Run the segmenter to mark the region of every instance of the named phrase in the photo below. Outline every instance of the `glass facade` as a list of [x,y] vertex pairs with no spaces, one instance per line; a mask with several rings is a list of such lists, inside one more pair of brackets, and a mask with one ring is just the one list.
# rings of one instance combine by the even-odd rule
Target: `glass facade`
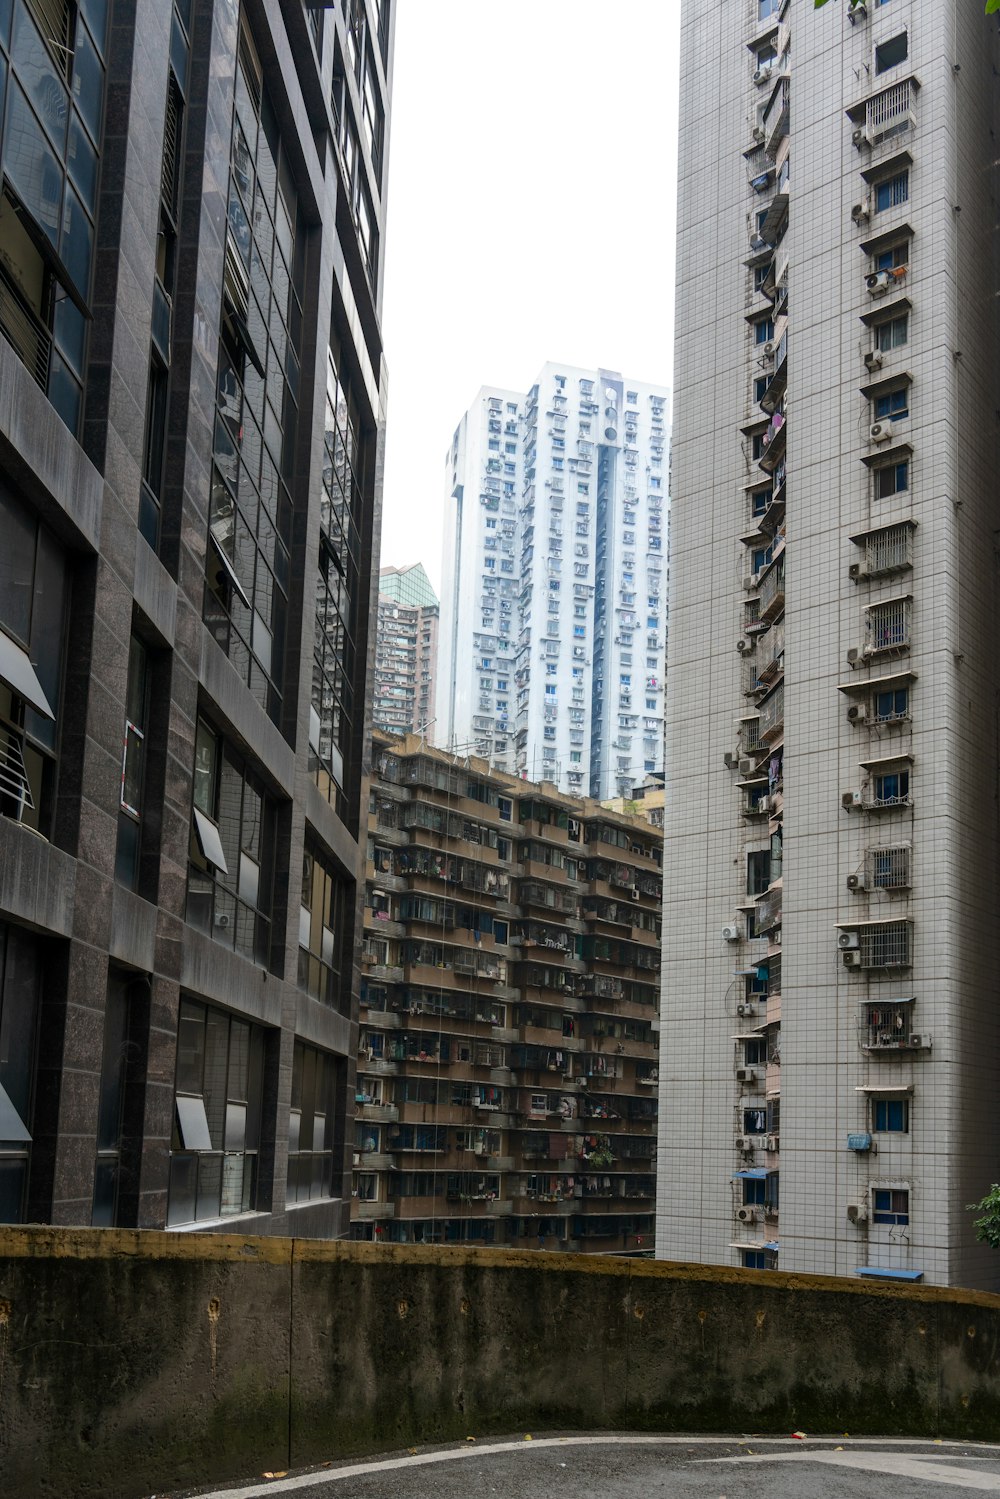
[[23,930],[0,922],[0,1223],[18,1222],[22,1220],[30,1159],[38,1001],[39,950],[37,938]]
[[175,1106],[170,1162],[168,1226],[237,1215],[256,1206],[256,1166],[260,1140],[261,1105],[265,1031],[214,1008],[186,999],[181,1002],[178,1037]]
[[290,167],[246,23],[241,27],[232,140],[222,326],[219,360],[204,620],[262,707],[277,722],[282,700],[292,504],[288,484],[292,468],[299,393],[299,351],[305,237]]
[[92,277],[105,88],[104,50],[107,25],[107,0],[48,0],[5,0],[0,5],[0,159],[4,179],[0,196],[0,329],[72,431],[77,431],[81,414],[86,336],[86,317]]
[[350,1012],[351,968],[350,955],[344,934],[350,929],[353,886],[338,878],[329,868],[319,854],[307,847],[304,856],[298,963],[298,983],[313,997],[345,1014]]
[[357,637],[361,564],[361,518],[364,513],[364,488],[371,463],[372,438],[362,431],[357,401],[344,374],[338,348],[332,345],[329,354],[321,521],[320,560],[317,582],[310,740],[311,762],[319,789],[344,817],[357,779],[351,749],[356,713],[363,709],[363,699],[356,703]]
[[292,1094],[289,1120],[287,1198],[289,1204],[334,1196],[335,1134],[338,1067],[344,1066],[333,1056],[296,1041],[294,1047]]
[[190,861],[187,901],[187,921],[265,968],[270,960],[274,838],[274,805],[255,777],[204,720],[199,720],[196,733],[194,780],[194,814],[190,844]]

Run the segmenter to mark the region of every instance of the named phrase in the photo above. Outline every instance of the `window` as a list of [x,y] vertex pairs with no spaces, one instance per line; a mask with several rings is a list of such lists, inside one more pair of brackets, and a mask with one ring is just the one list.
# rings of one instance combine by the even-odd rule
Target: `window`
[[763,21],[771,16],[779,13],[782,0],[757,0],[757,6],[758,20]]
[[911,851],[908,845],[870,847],[866,856],[866,886],[872,889],[907,889],[910,885],[910,857]]
[[901,687],[876,692],[873,699],[874,717],[875,721],[885,723],[902,720],[909,716],[909,708],[908,687]]
[[352,929],[353,885],[337,875],[317,851],[307,847],[304,853],[299,927],[298,984],[319,1001],[346,1014],[350,1007],[350,965],[345,963],[345,954],[349,949],[349,935]]
[[872,1195],[873,1223],[904,1226],[909,1224],[909,1190],[904,1189],[873,1188]]
[[743,1189],[743,1206],[765,1206],[765,1191],[766,1183],[764,1178],[744,1178],[742,1183]]
[[872,268],[875,272],[899,270],[907,268],[909,253],[909,242],[905,241],[878,253],[873,257]]
[[875,421],[898,421],[908,416],[908,386],[876,397],[873,404]]
[[199,718],[196,731],[193,804],[186,916],[187,921],[261,966],[268,966],[270,955],[270,917],[275,814],[273,804],[252,773],[204,720]]
[[745,1134],[765,1134],[768,1128],[766,1108],[748,1108],[743,1110],[743,1130]]
[[881,466],[874,470],[875,482],[875,497],[880,500],[908,491],[908,459],[899,462]]
[[909,171],[907,169],[875,185],[875,212],[879,213],[906,203],[909,197]]
[[908,51],[908,33],[904,31],[875,47],[875,70],[876,76],[900,64],[907,59]]
[[86,337],[85,312],[90,296],[105,83],[104,54],[106,7],[28,3],[19,0],[10,26],[11,7],[6,6],[0,53],[0,78],[6,78],[7,108],[3,148],[4,190],[0,199],[0,329],[72,432],[79,426]]
[[335,1181],[335,1125],[337,1114],[338,1073],[344,1064],[330,1055],[296,1040],[294,1044],[292,1086],[288,1136],[287,1200],[289,1204],[334,1196],[339,1188],[339,1172]]
[[38,982],[41,969],[41,956],[36,938],[16,926],[0,923],[0,1223],[17,1223],[23,1218],[32,1140],[31,1135],[34,1094],[36,1037],[38,1014]]
[[755,345],[760,346],[773,339],[774,331],[773,320],[769,317],[760,319],[753,323],[754,339]]
[[909,804],[910,789],[909,784],[909,769],[902,769],[895,771],[877,773],[872,780],[872,797],[871,804],[876,808],[890,807]]
[[908,966],[910,961],[910,927],[907,921],[878,923],[860,930],[862,967],[869,969],[884,968],[900,968]]
[[886,353],[906,345],[908,341],[908,314],[904,313],[896,317],[877,324],[874,330],[875,347],[879,352]]
[[876,1098],[872,1100],[872,1110],[873,1130],[877,1133],[907,1133],[909,1128],[909,1098]]
[[0,813],[49,835],[54,794],[63,656],[64,613],[69,577],[64,551],[26,503],[0,478],[0,748]]
[[149,677],[147,653],[140,640],[134,634],[130,641],[126,709],[123,734],[122,776],[118,825],[115,877],[119,882],[134,890],[138,882],[146,731],[148,727]]
[[767,1268],[765,1252],[762,1250],[741,1250],[743,1268],[763,1269]]
[[178,1024],[174,1122],[171,1141],[167,1217],[167,1226],[234,1216],[256,1207],[256,1170],[260,1136],[264,1043],[264,1029],[197,1002],[182,998]]
[[134,1036],[130,1039],[130,1005],[133,976],[110,969],[105,1010],[94,1187],[91,1224],[95,1227],[107,1227],[135,1221],[136,1203],[122,1201],[120,1189],[127,1175],[132,1184],[137,1184],[139,1175],[137,1153],[142,1141],[124,1135],[125,1101],[131,1078],[138,1071],[137,1062],[143,1054],[141,1041]]
[[770,849],[747,852],[747,878],[746,891],[748,896],[755,897],[766,892],[771,880],[771,853]]

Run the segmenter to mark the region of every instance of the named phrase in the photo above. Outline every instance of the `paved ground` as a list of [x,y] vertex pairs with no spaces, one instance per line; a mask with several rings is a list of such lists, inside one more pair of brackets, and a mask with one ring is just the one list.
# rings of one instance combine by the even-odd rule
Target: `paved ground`
[[507,1499],[875,1499],[969,1499],[974,1493],[1000,1495],[1000,1445],[917,1442],[889,1439],[842,1439],[812,1440],[614,1435],[524,1438],[466,1443],[459,1448],[423,1449],[353,1464],[330,1466],[198,1493],[208,1499],[256,1499],[286,1495],[296,1499],[489,1499],[495,1495]]

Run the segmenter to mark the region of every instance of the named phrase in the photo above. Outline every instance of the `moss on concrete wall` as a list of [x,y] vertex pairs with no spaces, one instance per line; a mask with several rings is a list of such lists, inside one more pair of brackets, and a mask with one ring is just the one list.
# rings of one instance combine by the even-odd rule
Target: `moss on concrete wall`
[[993,1438],[1000,1423],[1000,1298],[981,1293],[545,1253],[408,1247],[156,1233],[0,1228],[0,1469],[5,1499],[121,1499],[358,1453],[504,1431],[625,1428],[666,1431],[823,1431]]

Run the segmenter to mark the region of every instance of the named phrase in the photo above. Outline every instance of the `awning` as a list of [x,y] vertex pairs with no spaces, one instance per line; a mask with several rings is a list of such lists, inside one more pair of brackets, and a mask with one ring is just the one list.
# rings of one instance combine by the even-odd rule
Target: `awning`
[[768,1251],[777,1253],[780,1249],[780,1245],[779,1241],[769,1241],[764,1244],[764,1249]]
[[0,629],[0,678],[16,696],[22,699],[32,708],[50,720],[54,720],[55,716],[49,704],[27,653]]
[[751,1168],[733,1174],[732,1180],[763,1179],[772,1173],[766,1168]]
[[924,1272],[920,1270],[909,1270],[879,1267],[875,1266],[864,1266],[856,1268],[856,1273],[862,1277],[887,1279],[908,1282],[915,1282],[921,1280]]
[[195,807],[194,812],[195,831],[204,858],[224,874],[229,874],[228,866],[225,857],[218,828],[215,823]]
[[873,771],[880,771],[895,765],[909,765],[913,763],[913,754],[908,752],[904,752],[858,761],[862,768]]
[[12,1101],[0,1083],[0,1141],[19,1144],[30,1143],[31,1136],[19,1115]]
[[892,1095],[901,1096],[913,1094],[914,1084],[887,1085],[883,1084],[868,1084],[855,1087],[856,1092],[868,1095]]
[[865,678],[857,678],[851,681],[838,684],[838,690],[845,693],[862,693],[894,690],[909,685],[916,680],[916,673],[912,671],[902,671],[881,677]]

